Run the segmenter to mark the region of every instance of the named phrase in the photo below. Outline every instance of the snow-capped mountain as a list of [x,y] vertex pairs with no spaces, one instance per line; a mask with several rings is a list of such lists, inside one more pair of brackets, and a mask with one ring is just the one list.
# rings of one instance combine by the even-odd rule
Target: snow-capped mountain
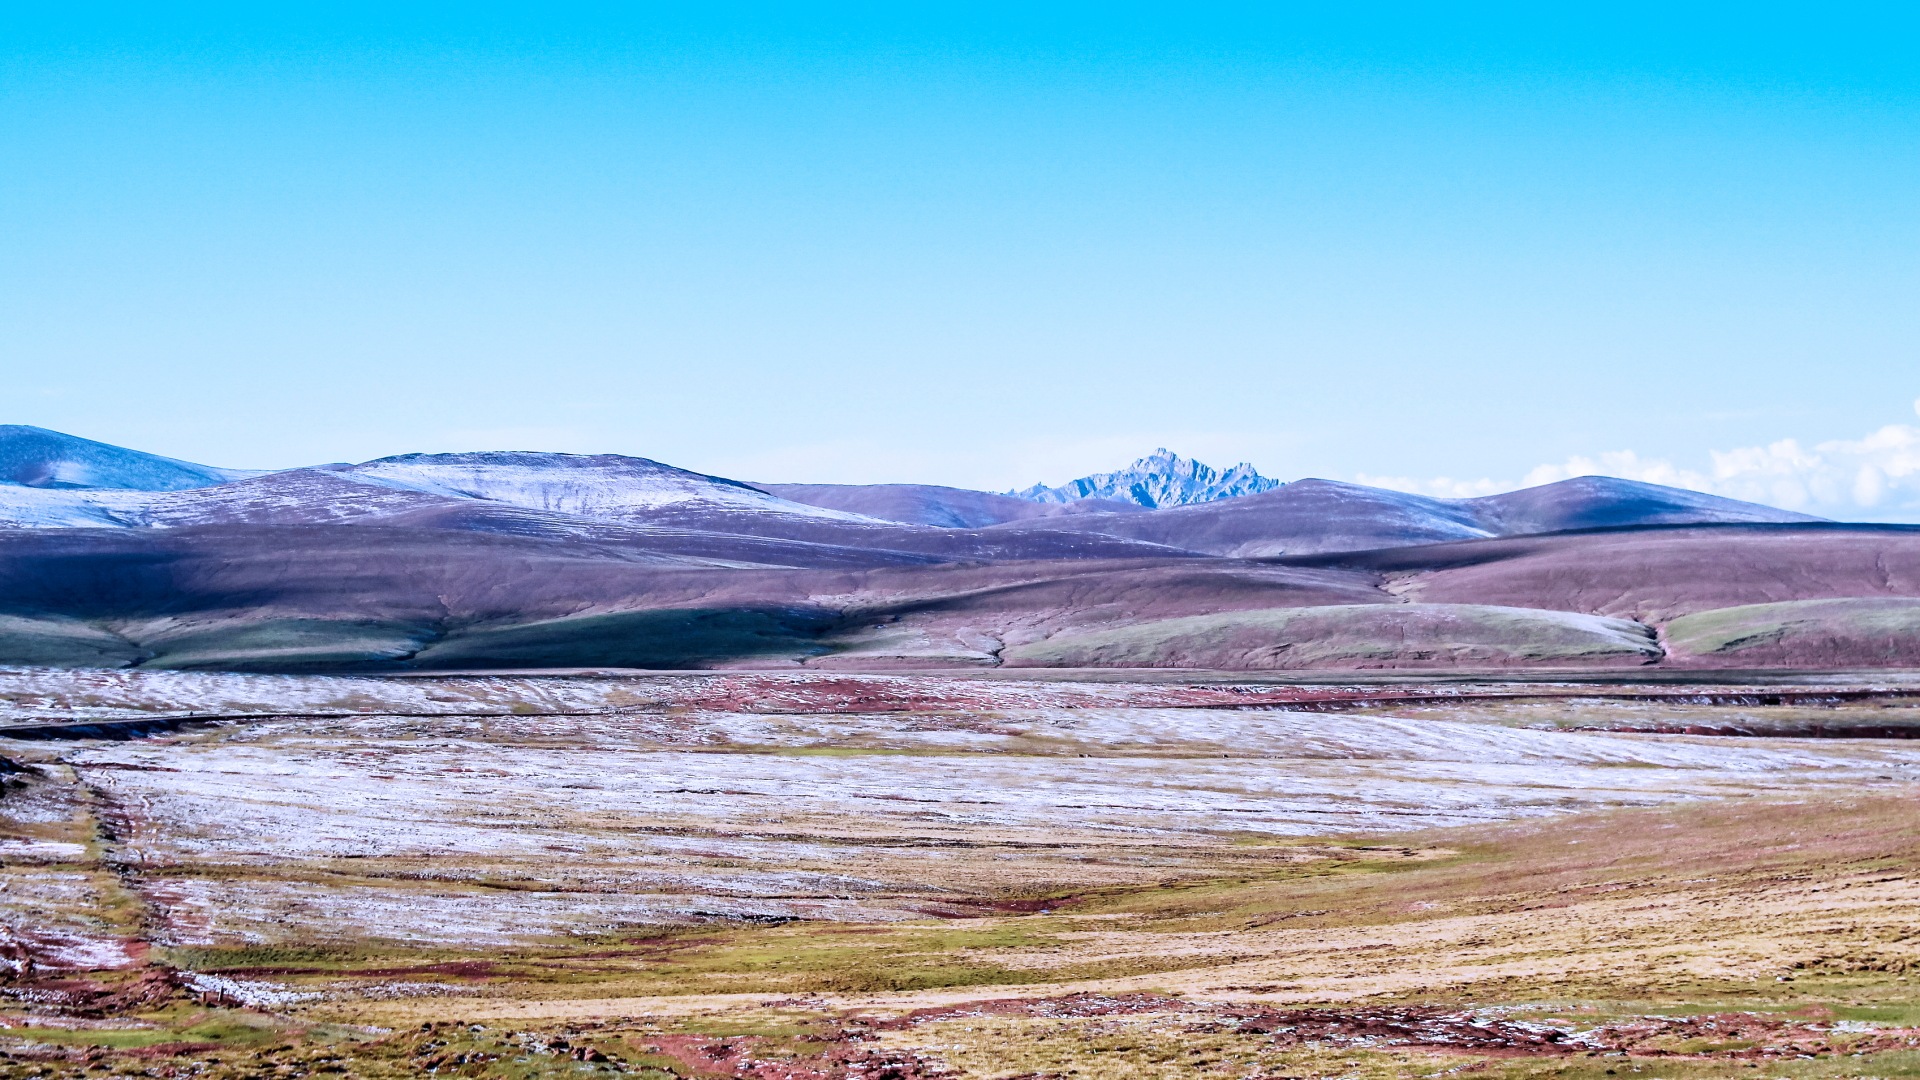
[[1087,476],[1053,488],[1040,484],[1008,494],[1035,502],[1067,503],[1090,498],[1119,500],[1151,509],[1191,505],[1268,491],[1280,487],[1282,482],[1263,477],[1248,463],[1240,463],[1223,472],[1160,447],[1152,455],[1138,460],[1124,470]]

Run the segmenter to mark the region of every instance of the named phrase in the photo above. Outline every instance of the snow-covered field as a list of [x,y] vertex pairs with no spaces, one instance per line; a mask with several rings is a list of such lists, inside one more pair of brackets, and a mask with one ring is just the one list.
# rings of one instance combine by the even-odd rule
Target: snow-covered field
[[[6,907],[13,935],[73,953],[86,929],[87,860],[107,854],[144,907],[147,937],[172,946],[347,940],[504,944],[691,920],[815,918],[878,921],[964,913],[1014,897],[1231,870],[1260,871],[1302,856],[1301,838],[1383,834],[1687,800],[1894,788],[1920,779],[1920,744],[1899,740],[1804,740],[1632,734],[1514,726],[1511,706],[1476,704],[1465,687],[1455,703],[1344,714],[1205,706],[1304,693],[1299,688],[880,677],[715,676],[386,679],[23,672],[0,677],[15,720],[188,713],[263,714],[130,741],[0,741],[0,753],[35,764],[38,778],[0,802],[0,859],[75,893],[68,900]],[[112,951],[113,934],[99,931],[92,949]]]
[[[1335,703],[1483,703],[1523,698],[1553,704],[1610,697],[1658,708],[1787,694],[1839,701],[1847,694],[1920,694],[1920,676],[1902,672],[1786,678],[1757,683],[1663,685],[1580,682],[1459,680],[1418,673],[1396,676],[1377,672],[1371,681],[1290,683],[1282,677],[1207,677],[1174,670],[1149,679],[1138,671],[1097,678],[1033,670],[1011,676],[797,672],[610,672],[407,676],[277,675],[137,669],[0,668],[0,726],[199,716],[376,715],[585,715],[660,713],[682,708],[824,716],[838,713],[1001,712],[1008,710],[1185,707],[1281,707]],[[1900,715],[1920,713],[1920,701],[1908,701]]]

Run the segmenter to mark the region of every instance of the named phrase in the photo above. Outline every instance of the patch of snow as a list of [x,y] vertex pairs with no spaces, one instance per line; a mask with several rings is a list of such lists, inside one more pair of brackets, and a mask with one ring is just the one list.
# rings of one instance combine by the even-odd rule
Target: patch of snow
[[217,994],[252,1007],[278,1008],[320,999],[327,995],[318,992],[296,991],[282,984],[261,980],[245,980],[198,972],[184,972],[183,981],[193,992]]
[[0,943],[9,955],[30,957],[33,967],[50,970],[89,970],[130,967],[138,963],[127,940],[110,932],[91,913],[102,904],[97,882],[89,872],[30,866],[13,868],[0,878]]
[[40,861],[68,861],[83,857],[88,849],[83,844],[66,842],[20,839],[0,839],[0,859],[10,859]]
[[[11,953],[23,953],[31,958],[32,968],[44,971],[80,971],[122,969],[137,965],[140,961],[132,952],[132,944],[126,939],[98,932],[45,925],[10,926],[0,925],[0,943]],[[8,960],[3,965],[17,973],[26,969],[26,965],[17,960]]]
[[0,525],[23,528],[121,528],[132,523],[122,515],[128,511],[136,511],[147,504],[153,496],[145,492],[107,491],[42,488],[0,484]]
[[66,934],[45,933],[39,936],[36,951],[43,967],[61,967],[74,970],[95,970],[125,968],[136,965],[140,961],[132,954],[129,942],[121,938],[106,935],[70,933]]
[[392,1000],[416,997],[477,996],[486,993],[483,987],[436,982],[389,982],[369,985],[337,984],[330,988],[332,996],[374,1000]]

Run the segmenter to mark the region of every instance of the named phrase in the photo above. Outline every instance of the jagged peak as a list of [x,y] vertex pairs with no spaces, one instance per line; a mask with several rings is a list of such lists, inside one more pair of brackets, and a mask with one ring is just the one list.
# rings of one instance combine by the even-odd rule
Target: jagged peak
[[1122,470],[1086,476],[1056,487],[1041,484],[1006,493],[1035,502],[1068,503],[1090,498],[1114,499],[1153,509],[1191,505],[1268,491],[1281,486],[1281,482],[1260,475],[1251,463],[1241,462],[1223,471],[1161,447]]

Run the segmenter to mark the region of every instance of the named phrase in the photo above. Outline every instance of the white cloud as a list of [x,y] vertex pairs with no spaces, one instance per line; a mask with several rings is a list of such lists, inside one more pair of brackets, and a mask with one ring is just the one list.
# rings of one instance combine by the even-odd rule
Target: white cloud
[[1700,489],[1705,480],[1700,474],[1684,470],[1665,460],[1644,458],[1634,451],[1624,450],[1601,453],[1591,457],[1578,455],[1558,464],[1540,465],[1529,471],[1518,486],[1533,486],[1586,475],[1607,475],[1670,486]]
[[1539,465],[1517,481],[1485,479],[1360,477],[1360,483],[1449,498],[1471,497],[1587,475],[1606,475],[1677,487],[1835,517],[1887,520],[1920,520],[1920,427],[1893,423],[1859,439],[1825,441],[1809,447],[1790,437],[1766,445],[1711,452],[1706,467],[1688,467],[1628,450],[1574,456],[1561,463]]

